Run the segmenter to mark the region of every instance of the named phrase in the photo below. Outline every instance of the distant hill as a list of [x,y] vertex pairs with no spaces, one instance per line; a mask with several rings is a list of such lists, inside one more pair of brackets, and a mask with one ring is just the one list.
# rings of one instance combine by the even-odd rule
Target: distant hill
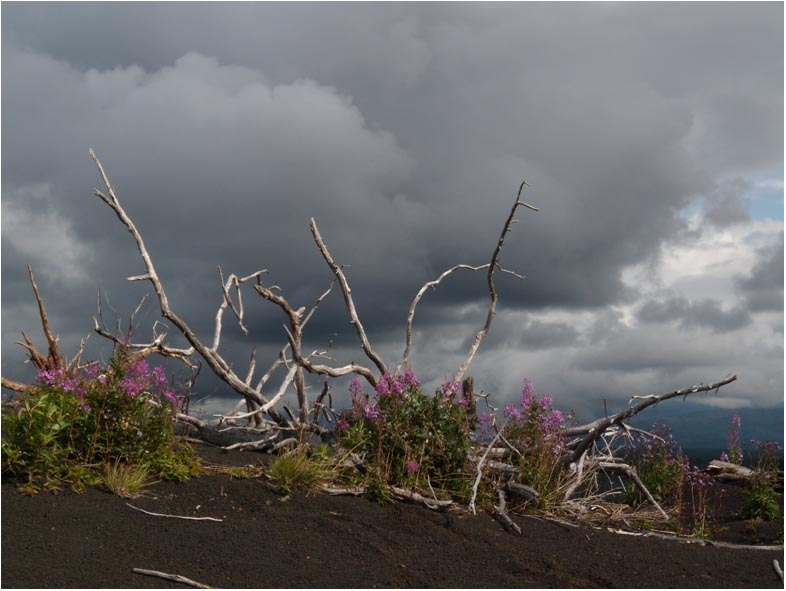
[[715,408],[694,403],[674,400],[649,408],[629,421],[632,426],[648,430],[655,423],[667,425],[682,448],[686,450],[724,450],[727,446],[731,419],[734,414],[739,414],[741,421],[741,442],[746,445],[751,440],[784,442],[784,407],[728,409]]

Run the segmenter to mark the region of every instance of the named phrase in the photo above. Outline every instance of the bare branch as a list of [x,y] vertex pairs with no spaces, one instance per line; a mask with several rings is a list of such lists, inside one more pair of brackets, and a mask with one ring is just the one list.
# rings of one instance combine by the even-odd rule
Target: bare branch
[[151,516],[163,517],[168,518],[173,518],[185,520],[206,521],[222,522],[224,520],[220,518],[206,517],[196,517],[175,515],[167,514],[163,514],[151,512],[134,506],[128,503],[125,504],[131,508]]
[[[159,302],[162,316],[171,321],[180,331],[218,377],[228,384],[231,388],[245,397],[259,404],[264,404],[268,401],[264,396],[250,387],[233,372],[225,360],[214,350],[205,346],[187,324],[170,308],[166,294],[141,235],[121,205],[108,177],[95,152],[91,149],[90,154],[97,166],[108,191],[108,196],[96,189],[95,194],[111,208],[121,222],[131,233],[136,243],[140,255],[145,265],[147,272],[143,277],[151,282]],[[278,424],[286,424],[285,418],[272,407],[268,413]]]
[[341,267],[335,262],[327,248],[319,232],[314,218],[311,218],[310,223],[311,232],[316,243],[325,260],[339,282],[350,317],[350,321],[354,325],[361,343],[361,346],[368,357],[376,366],[381,374],[387,373],[387,366],[381,358],[373,349],[367,337],[365,330],[358,317],[354,303],[351,296],[351,290]]
[[504,425],[503,427],[497,431],[497,433],[488,446],[482,457],[478,462],[476,468],[476,478],[472,488],[472,495],[470,500],[469,507],[473,514],[476,514],[475,505],[475,501],[482,476],[482,466],[494,445],[501,435]]
[[641,491],[647,499],[661,514],[667,521],[670,517],[657,502],[641,480],[633,467],[627,464],[612,462],[603,462],[598,462],[598,467],[607,472],[619,472],[628,476],[636,485]]
[[422,504],[430,509],[437,510],[443,510],[453,505],[453,501],[449,500],[441,500],[429,499],[416,492],[392,486],[391,490],[395,495],[408,500]]
[[491,300],[485,324],[477,334],[470,348],[467,358],[459,369],[454,377],[454,382],[461,382],[473,359],[480,345],[487,335],[492,323],[496,311],[497,295],[494,283],[494,272],[498,267],[498,259],[503,246],[506,234],[510,231],[514,216],[518,207],[524,206],[535,211],[539,210],[519,200],[524,187],[527,184],[525,180],[520,185],[515,202],[504,225],[496,247],[492,255],[491,260],[488,266],[487,281]]
[[64,368],[65,366],[57,344],[57,340],[52,333],[49,324],[44,304],[35,281],[31,267],[28,264],[27,268],[30,280],[35,296],[38,305],[43,331],[46,337],[49,347],[49,357],[55,368]]
[[21,393],[30,392],[36,390],[36,386],[30,384],[26,384],[18,382],[17,382],[4,377],[0,378],[2,387],[13,391]]
[[566,463],[572,463],[578,460],[587,449],[597,440],[604,435],[609,428],[615,425],[620,425],[623,421],[649,407],[666,400],[677,397],[686,397],[691,394],[715,390],[736,380],[737,375],[732,375],[722,380],[710,385],[699,384],[689,388],[685,388],[659,395],[653,395],[639,398],[639,402],[622,411],[581,426],[569,428],[564,431],[565,436],[575,436],[584,435],[584,437],[570,444],[572,451],[566,458]]
[[214,588],[180,575],[166,573],[158,571],[137,568],[133,568],[133,573],[169,580],[196,588],[205,589],[209,589]]

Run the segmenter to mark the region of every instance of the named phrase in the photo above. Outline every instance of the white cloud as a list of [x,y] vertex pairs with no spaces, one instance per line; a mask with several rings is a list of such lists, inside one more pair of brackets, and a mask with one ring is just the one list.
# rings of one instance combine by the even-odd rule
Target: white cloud
[[55,197],[49,184],[38,183],[4,190],[2,202],[2,236],[19,257],[32,267],[36,274],[71,285],[79,284],[88,277],[93,255],[89,245],[81,240],[76,230],[67,218],[57,210]]

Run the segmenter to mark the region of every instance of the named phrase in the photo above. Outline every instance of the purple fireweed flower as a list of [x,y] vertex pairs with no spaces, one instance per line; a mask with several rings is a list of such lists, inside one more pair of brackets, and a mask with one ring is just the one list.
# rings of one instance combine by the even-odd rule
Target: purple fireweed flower
[[358,377],[354,377],[350,383],[349,388],[350,393],[355,397],[360,397],[363,392],[363,387]]
[[521,421],[523,415],[520,410],[516,406],[512,405],[506,405],[504,409],[504,416],[512,419],[517,422]]
[[724,451],[725,452],[722,452],[720,456],[720,460],[724,462],[729,462],[729,458],[728,454]]
[[443,395],[446,399],[454,397],[457,394],[461,392],[461,385],[457,382],[446,382],[441,385],[437,391],[439,394]]
[[417,463],[413,460],[408,460],[406,463],[406,469],[408,474],[416,473],[419,471],[419,467]]
[[413,371],[408,367],[404,372],[402,378],[405,387],[407,388],[416,389],[420,387],[420,383]]
[[375,420],[379,418],[380,415],[377,407],[366,403],[364,405],[364,414],[367,419]]
[[176,396],[174,394],[171,390],[164,390],[163,393],[163,397],[173,406],[177,406],[178,401],[177,400]]
[[404,386],[402,382],[398,379],[394,379],[390,384],[390,388],[391,392],[396,394],[400,394],[404,391]]
[[88,379],[95,379],[99,375],[101,368],[99,362],[94,362],[84,369],[84,376]]
[[375,388],[378,395],[383,396],[390,394],[391,390],[390,389],[390,385],[387,378],[388,374],[384,374],[380,380],[377,383]]
[[341,419],[337,421],[336,426],[338,429],[346,429],[350,426],[348,421],[344,419]]
[[560,427],[564,421],[564,418],[561,411],[555,409],[551,411],[548,420],[548,425],[551,429],[555,429]]

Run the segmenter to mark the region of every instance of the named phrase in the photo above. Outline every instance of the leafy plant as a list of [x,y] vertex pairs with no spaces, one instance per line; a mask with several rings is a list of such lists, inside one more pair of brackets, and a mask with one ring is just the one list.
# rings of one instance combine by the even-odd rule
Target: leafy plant
[[778,494],[775,489],[778,472],[781,467],[780,445],[776,442],[767,442],[753,441],[757,448],[757,460],[755,468],[755,475],[750,484],[744,504],[741,510],[741,516],[745,519],[760,519],[764,521],[773,521],[781,517],[781,510],[778,500]]
[[[525,378],[519,405],[507,405],[503,412],[506,419],[503,428],[503,436],[516,452],[512,457],[519,470],[521,480],[539,492],[539,508],[544,509],[558,502],[558,492],[562,486],[564,479],[562,456],[565,450],[566,441],[562,432],[566,419],[562,412],[553,408],[553,401],[550,395],[537,396],[532,383]],[[487,414],[480,419],[484,423],[490,422]]]
[[155,476],[168,479],[184,480],[200,471],[198,461],[189,447],[177,441],[172,421],[178,402],[161,367],[150,368],[144,359],[135,358],[120,348],[105,368],[95,362],[77,372],[67,373],[61,369],[40,372],[37,378],[38,388],[19,396],[14,407],[3,416],[2,469],[27,480],[26,491],[34,492],[41,487],[56,487],[59,481],[70,481],[73,488],[79,488],[82,481],[90,480],[85,469],[75,470],[77,466],[98,468],[104,464],[120,461],[141,466]]
[[776,492],[771,482],[764,473],[759,472],[752,481],[741,511],[741,516],[745,519],[760,519],[764,521],[773,521],[781,517],[781,511]]
[[359,380],[353,380],[350,386],[352,397],[352,410],[344,414],[337,426],[337,434],[340,444],[362,456],[369,465],[365,485],[379,488],[380,483],[415,489],[442,491],[444,496],[467,496],[472,485],[468,456],[473,444],[471,435],[477,421],[468,399],[463,398],[460,383],[444,383],[431,398],[422,392],[419,381],[411,370],[407,369],[400,375],[383,374],[377,384],[373,398],[365,392]]
[[[637,472],[642,482],[657,501],[665,500],[677,494],[684,479],[684,471],[687,464],[687,459],[679,448],[668,427],[660,425],[654,425],[650,434],[641,433],[632,438],[624,452],[627,461]],[[631,483],[626,489],[626,503],[633,505],[638,505],[645,501],[643,494],[640,489]]]

